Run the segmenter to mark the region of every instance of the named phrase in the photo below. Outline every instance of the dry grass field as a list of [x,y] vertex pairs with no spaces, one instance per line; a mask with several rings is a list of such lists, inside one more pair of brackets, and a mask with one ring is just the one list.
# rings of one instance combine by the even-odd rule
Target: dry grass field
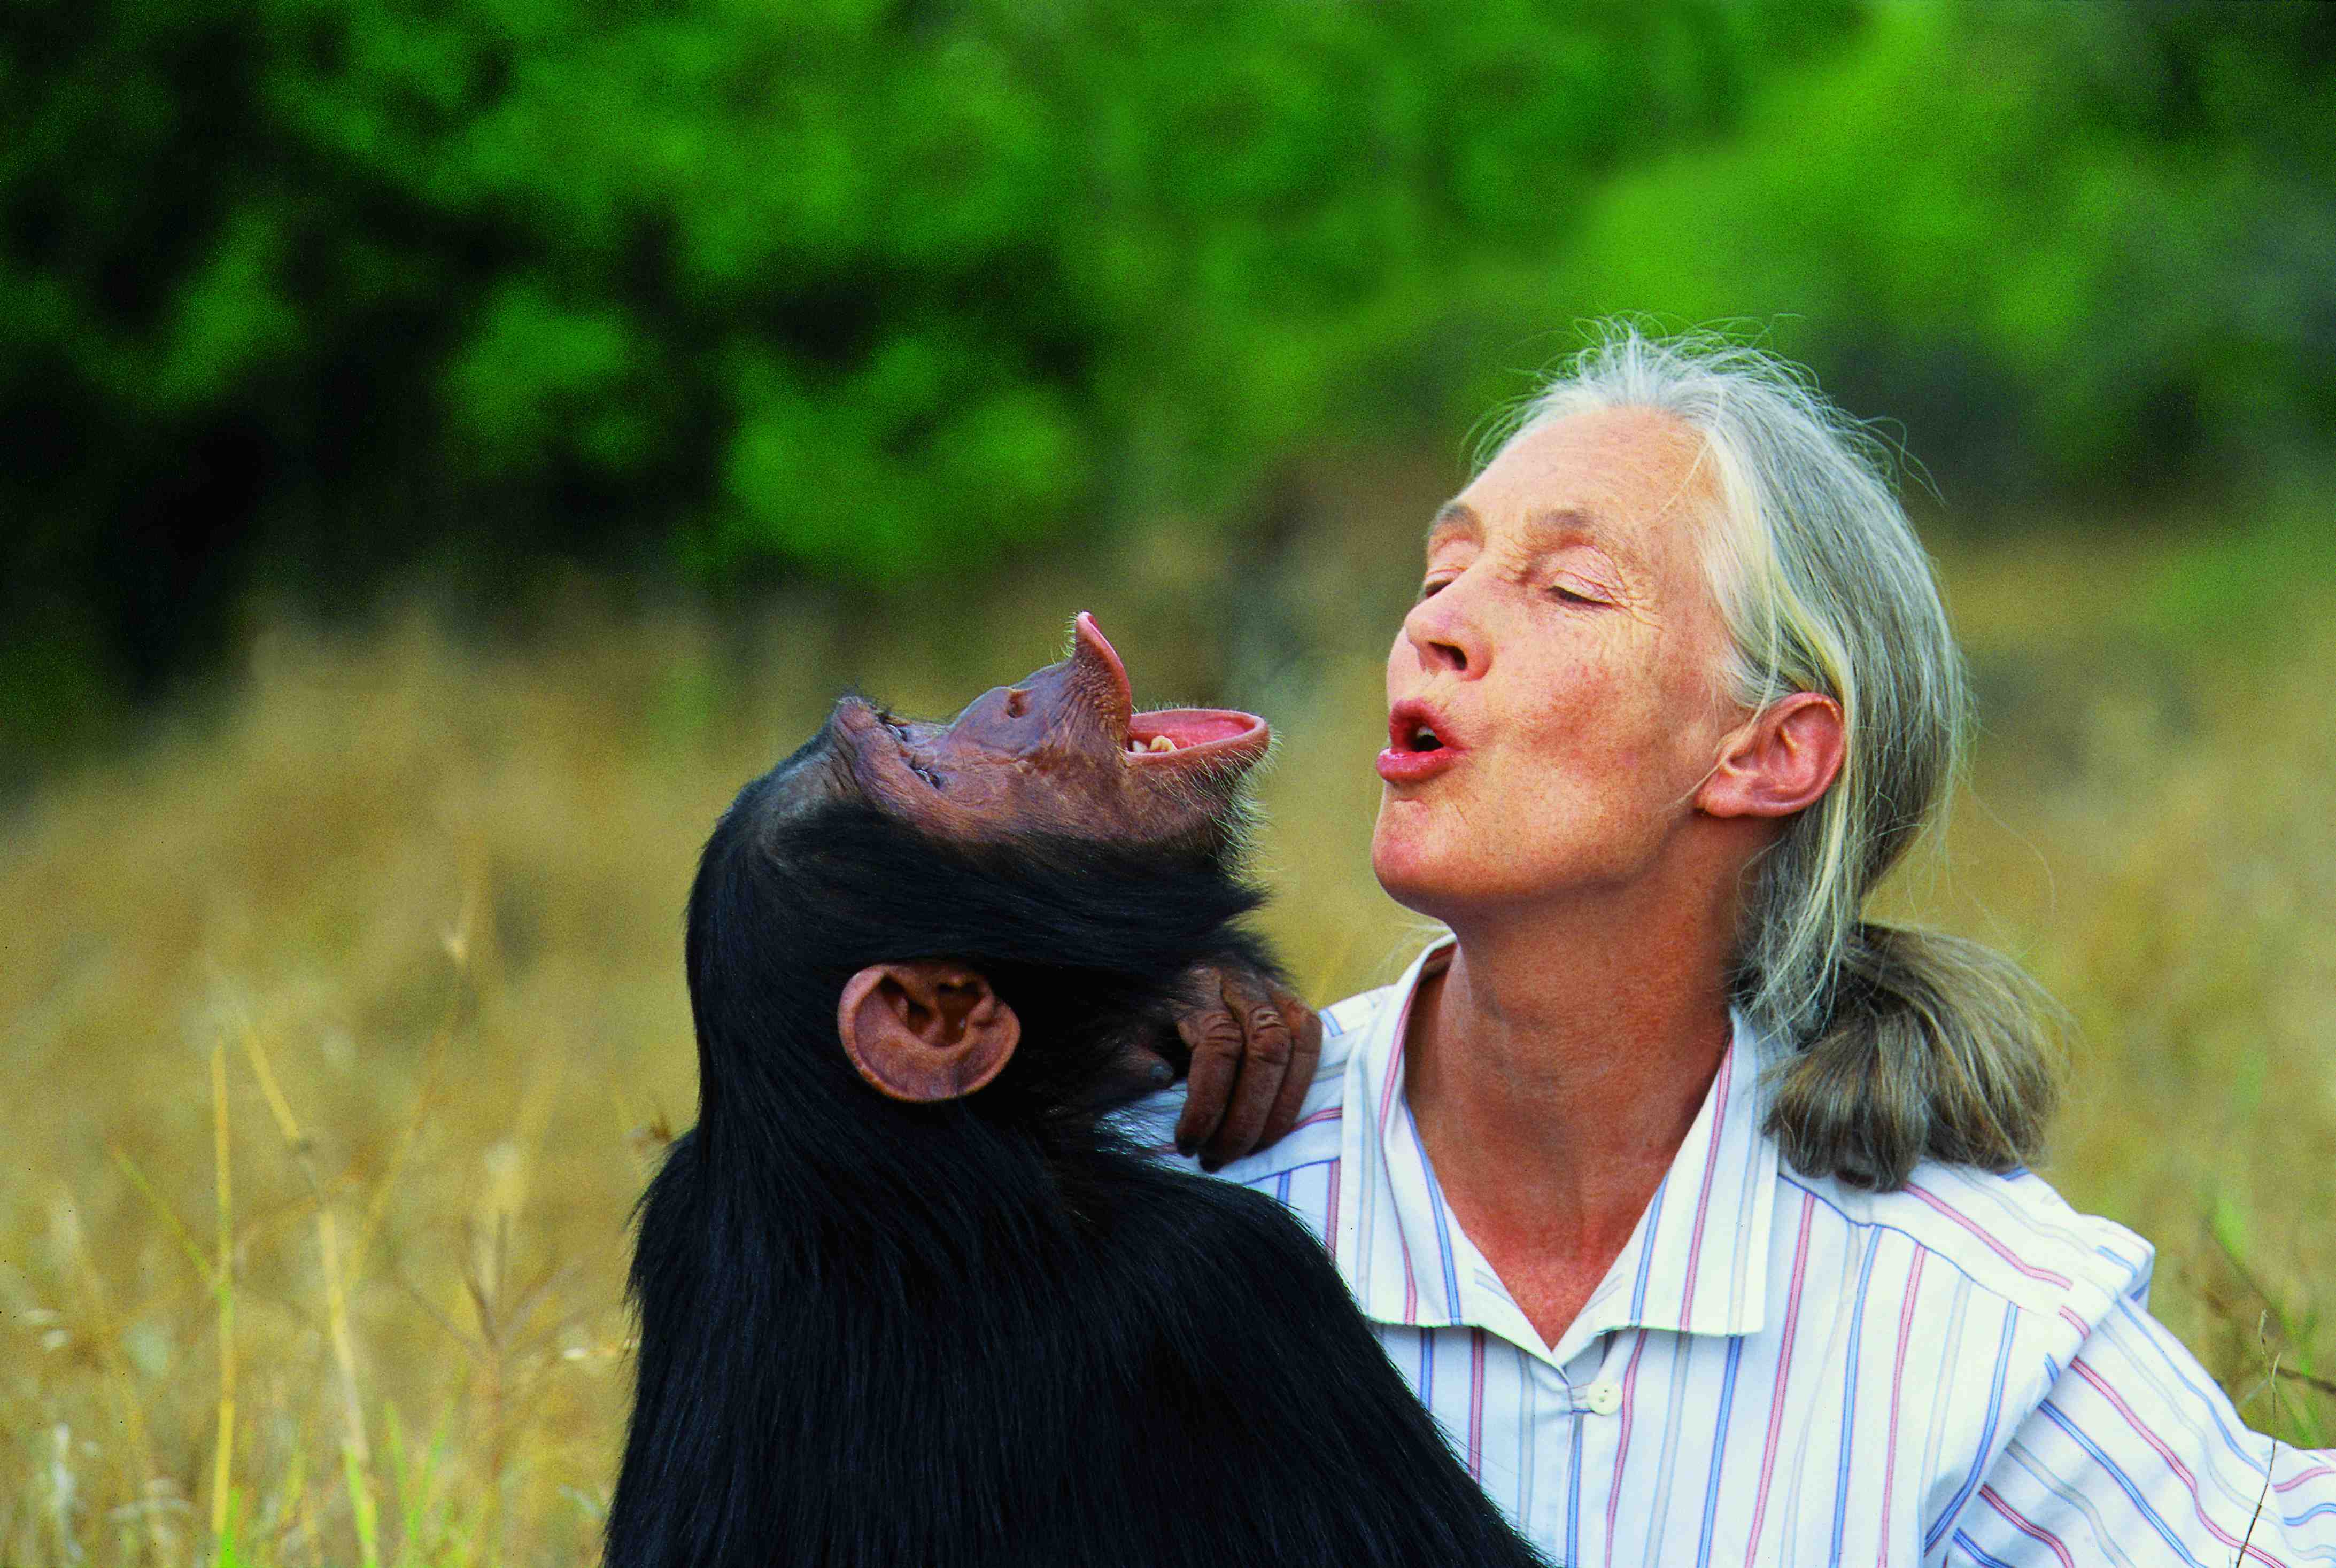
[[[1383,528],[1346,525],[1332,497],[1261,566],[1159,537],[1095,562],[1036,565],[1007,588],[890,607],[806,601],[720,617],[559,595],[521,633],[453,634],[423,611],[338,634],[281,619],[255,634],[238,674],[125,756],[49,780],[0,819],[0,1563],[572,1563],[595,1560],[629,1373],[620,1290],[628,1209],[667,1134],[692,1115],[694,1060],[679,963],[679,912],[696,847],[734,789],[802,736],[847,681],[933,711],[1052,657],[1072,611],[1095,608],[1153,702],[1203,692],[1264,709],[1280,731],[1260,863],[1279,895],[1270,921],[1309,993],[1322,1000],[1390,974],[1411,929],[1368,880],[1382,643],[1407,595],[1416,508]],[[2278,541],[2206,550],[2171,524],[2148,534],[1952,548],[1942,564],[1981,690],[1988,732],[1947,843],[1891,892],[1893,912],[1938,921],[2017,951],[2069,1005],[2079,1025],[2075,1090],[2049,1172],[2074,1201],[2134,1225],[2159,1245],[2156,1304],[2262,1427],[2306,1446],[2336,1438],[2336,595],[2298,577]]]

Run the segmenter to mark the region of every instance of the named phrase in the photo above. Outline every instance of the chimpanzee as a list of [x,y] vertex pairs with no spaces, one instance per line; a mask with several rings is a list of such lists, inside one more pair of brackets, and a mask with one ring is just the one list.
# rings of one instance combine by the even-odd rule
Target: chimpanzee
[[642,1202],[631,1282],[641,1321],[636,1402],[606,1536],[610,1568],[900,1568],[1538,1563],[1471,1481],[1358,1316],[1320,1244],[1261,1194],[1157,1165],[1114,1134],[1105,1114],[1130,1095],[1131,1045],[1177,1009],[1179,981],[1201,964],[1272,973],[1269,953],[1242,923],[1260,896],[1241,879],[1240,778],[1268,747],[1263,721],[1222,710],[1134,713],[1120,659],[1084,615],[1068,660],[980,697],[949,725],[909,723],[847,697],[812,741],[740,792],[707,842],[688,904],[685,960],[700,1054],[701,1118],[673,1147]]

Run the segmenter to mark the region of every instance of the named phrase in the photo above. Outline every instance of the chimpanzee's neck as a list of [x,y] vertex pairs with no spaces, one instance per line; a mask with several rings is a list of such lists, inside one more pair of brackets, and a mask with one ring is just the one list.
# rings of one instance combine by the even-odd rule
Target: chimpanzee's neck
[[[1095,1143],[1093,1136],[1026,1114],[1001,1116],[998,1106],[968,1100],[923,1105],[890,1100],[851,1075],[824,1073],[794,1077],[734,1075],[706,1104],[697,1128],[706,1199],[757,1237],[754,1251],[774,1243],[822,1274],[884,1252],[922,1253],[939,1234],[952,1255],[970,1245],[985,1250],[1023,1234],[1050,1206],[1054,1166],[1066,1158],[1076,1161]],[[831,1028],[815,1047],[842,1055]]]

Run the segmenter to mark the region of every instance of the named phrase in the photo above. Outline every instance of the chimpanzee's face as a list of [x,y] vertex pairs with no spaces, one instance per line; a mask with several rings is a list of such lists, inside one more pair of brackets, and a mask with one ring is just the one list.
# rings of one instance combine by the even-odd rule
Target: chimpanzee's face
[[840,702],[827,726],[834,757],[866,799],[926,829],[960,841],[1009,839],[1030,833],[1157,842],[1205,837],[1224,819],[1241,776],[1268,750],[1270,731],[1260,718],[1235,711],[1185,709],[1135,713],[1124,666],[1089,615],[1077,616],[1072,656],[1016,683],[985,692],[949,723],[903,722],[855,697]]

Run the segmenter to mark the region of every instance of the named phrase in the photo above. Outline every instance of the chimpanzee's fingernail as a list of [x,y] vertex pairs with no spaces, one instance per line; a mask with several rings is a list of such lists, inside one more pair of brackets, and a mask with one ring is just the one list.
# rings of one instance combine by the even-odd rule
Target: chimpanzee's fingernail
[[1180,1157],[1189,1157],[1192,1155],[1195,1146],[1192,1140],[1179,1134],[1175,1140],[1175,1149]]

